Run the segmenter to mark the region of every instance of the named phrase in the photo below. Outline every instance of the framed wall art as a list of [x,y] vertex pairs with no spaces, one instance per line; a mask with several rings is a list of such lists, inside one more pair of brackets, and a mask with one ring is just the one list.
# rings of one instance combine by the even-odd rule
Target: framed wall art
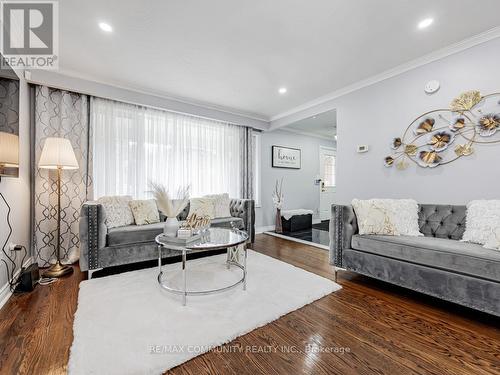
[[280,146],[272,146],[272,167],[276,168],[301,169],[301,150],[299,149],[292,148]]

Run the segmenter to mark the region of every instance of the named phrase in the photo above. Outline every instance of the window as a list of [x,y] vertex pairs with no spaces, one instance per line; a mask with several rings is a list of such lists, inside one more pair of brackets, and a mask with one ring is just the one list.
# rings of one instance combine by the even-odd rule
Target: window
[[242,160],[242,135],[246,128],[221,122],[165,111],[142,107],[98,98],[92,98],[92,117],[94,133],[94,194],[96,198],[106,195],[130,195],[135,198],[145,198],[150,196],[149,181],[165,184],[174,197],[180,186],[190,185],[190,196],[200,196],[208,194],[227,193],[232,197],[239,198],[242,194],[244,164]]
[[325,155],[324,158],[324,169],[323,173],[324,179],[324,187],[334,187],[336,186],[335,175],[335,156],[333,155]]

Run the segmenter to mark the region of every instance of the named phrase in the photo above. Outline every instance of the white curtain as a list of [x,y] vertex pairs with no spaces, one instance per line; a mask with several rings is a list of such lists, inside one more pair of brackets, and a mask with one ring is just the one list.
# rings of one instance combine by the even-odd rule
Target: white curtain
[[239,198],[245,193],[245,176],[249,176],[246,163],[242,163],[242,157],[247,151],[246,147],[240,140],[248,138],[248,129],[241,126],[165,111],[98,98],[91,98],[91,119],[94,132],[94,192],[95,198],[107,195],[130,195],[136,198],[149,197],[149,181],[165,184],[171,193],[175,194],[180,186],[189,185],[191,197],[220,193],[229,193],[230,197]]

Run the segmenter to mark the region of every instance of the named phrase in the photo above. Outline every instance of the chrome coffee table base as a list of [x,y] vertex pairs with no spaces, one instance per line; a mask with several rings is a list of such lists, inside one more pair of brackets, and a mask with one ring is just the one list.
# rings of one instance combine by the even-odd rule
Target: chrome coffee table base
[[187,268],[186,270],[187,263],[186,258],[188,249],[182,251],[182,289],[177,289],[170,287],[166,284],[166,280],[163,280],[163,274],[161,262],[162,256],[162,245],[158,245],[158,263],[159,273],[157,279],[160,286],[167,291],[178,295],[182,295],[182,305],[185,307],[187,296],[192,296],[207,295],[225,292],[236,287],[241,284],[243,284],[243,290],[246,290],[246,282],[247,270],[246,266],[247,254],[247,247],[245,243],[242,246],[244,250],[243,259],[243,263],[239,263],[239,246],[229,247],[227,249],[227,259],[226,261],[227,269],[230,269],[230,266],[235,266],[241,269],[243,272],[241,279],[234,283],[224,287],[215,289],[201,290],[199,291],[187,290]]

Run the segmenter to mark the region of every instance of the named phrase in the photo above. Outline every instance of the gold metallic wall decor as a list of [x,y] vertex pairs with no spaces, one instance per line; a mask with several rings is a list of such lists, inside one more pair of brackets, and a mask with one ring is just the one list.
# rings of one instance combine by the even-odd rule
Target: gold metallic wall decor
[[394,138],[390,146],[394,151],[392,155],[386,157],[384,161],[386,167],[396,166],[399,170],[406,169],[411,161],[419,166],[431,168],[450,163],[462,157],[468,156],[474,153],[473,145],[500,143],[500,93],[482,96],[479,91],[468,91],[453,100],[448,109],[433,110],[418,117],[408,126],[402,137]]

